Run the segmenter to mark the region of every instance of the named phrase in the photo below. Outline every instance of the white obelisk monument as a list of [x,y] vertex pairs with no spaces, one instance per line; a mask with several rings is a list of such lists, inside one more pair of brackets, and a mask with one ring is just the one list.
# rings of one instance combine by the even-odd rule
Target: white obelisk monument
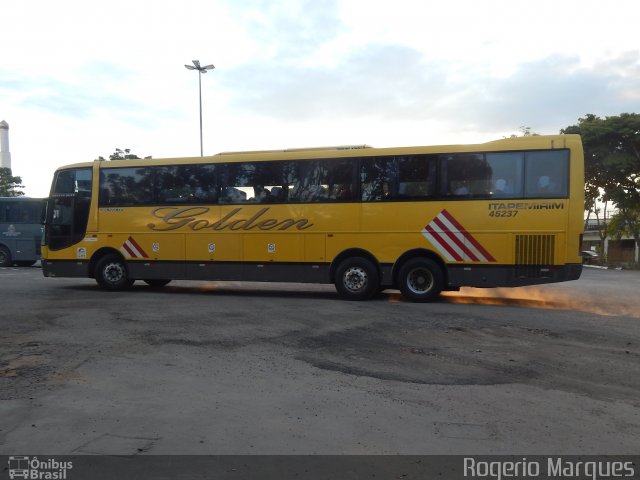
[[7,168],[11,169],[11,157],[9,147],[9,126],[6,121],[2,120],[0,123],[0,168]]

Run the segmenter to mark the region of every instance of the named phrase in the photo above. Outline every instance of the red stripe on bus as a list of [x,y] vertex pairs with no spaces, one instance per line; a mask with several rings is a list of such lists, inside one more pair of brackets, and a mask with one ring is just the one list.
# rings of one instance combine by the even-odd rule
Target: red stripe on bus
[[440,233],[435,231],[431,226],[431,223],[424,228],[434,237],[437,243],[437,246],[439,246],[445,250],[457,261],[463,261],[463,259],[448,243],[441,235]]
[[[455,232],[451,232],[442,222],[437,216],[432,223],[436,223],[442,230],[446,232],[448,238],[460,248],[472,261],[482,261],[474,253],[474,252],[467,247],[455,234]],[[462,232],[460,232],[465,238],[469,237]],[[454,223],[454,226],[458,227]]]
[[128,239],[129,243],[130,241],[131,243],[135,249],[137,249],[140,254],[143,258],[147,258],[148,256],[146,253],[133,238],[133,237],[130,236]]
[[496,261],[494,257],[468,232],[462,226],[445,208],[441,213],[474,245],[478,251],[486,257],[487,261],[495,262]]
[[126,241],[123,245],[122,247],[127,253],[130,257],[135,258],[137,256],[128,243],[128,241]]

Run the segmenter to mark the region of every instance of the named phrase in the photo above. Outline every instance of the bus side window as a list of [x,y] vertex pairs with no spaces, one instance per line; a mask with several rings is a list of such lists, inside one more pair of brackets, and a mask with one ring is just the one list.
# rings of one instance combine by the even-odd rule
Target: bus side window
[[502,198],[522,198],[523,191],[524,152],[497,152],[486,154],[487,161],[491,167],[492,175],[491,192],[492,196]]
[[99,193],[99,205],[110,205],[111,203],[111,198],[110,189],[108,188],[100,188]]
[[440,157],[441,169],[441,192],[444,196],[477,197],[482,198],[486,197],[490,194],[491,188],[492,169],[490,165],[486,160],[484,154],[455,154],[453,155],[443,155]]
[[220,203],[243,203],[247,201],[247,193],[237,188],[233,187],[224,187],[222,195],[220,199]]
[[568,150],[554,150],[552,151],[534,151],[526,152],[525,157],[525,169],[526,173],[525,186],[525,197],[530,198],[550,198],[554,197],[559,198],[566,198],[568,195],[568,171],[569,165]]
[[424,155],[403,157],[398,158],[398,174],[399,182],[397,194],[397,198],[404,198],[417,200],[435,195],[435,178],[436,157]]
[[310,203],[344,201],[352,198],[353,186],[354,162],[350,159],[334,160],[311,160],[289,165],[291,168],[286,168],[284,177],[289,190],[288,201],[294,203]]
[[268,200],[272,203],[280,203],[284,201],[284,197],[285,191],[281,186],[273,186],[271,189],[270,193],[270,197]]
[[395,158],[391,157],[373,157],[371,158],[364,158],[362,161],[360,174],[361,192],[361,200],[366,202],[375,201],[381,201],[391,198],[395,193],[397,181],[397,162]]
[[6,216],[7,222],[16,223],[23,223],[23,216],[24,212],[23,205],[17,203],[7,204],[6,211]]
[[[123,205],[121,206],[148,205],[154,202],[153,188],[153,170],[150,168],[142,168],[119,167],[115,168],[105,168],[100,171],[100,201],[109,201],[109,205]],[[109,193],[106,199],[103,190],[107,190]]]

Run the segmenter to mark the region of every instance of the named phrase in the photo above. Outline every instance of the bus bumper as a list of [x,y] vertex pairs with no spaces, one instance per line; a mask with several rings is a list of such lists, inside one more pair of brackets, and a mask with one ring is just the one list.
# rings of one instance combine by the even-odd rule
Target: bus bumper
[[500,266],[452,265],[448,266],[448,287],[454,287],[467,286],[480,288],[485,287],[489,288],[498,287],[511,287],[552,283],[576,280],[580,278],[582,271],[582,264],[569,264],[565,265],[535,266],[530,265],[514,266]]
[[72,277],[87,278],[89,275],[89,261],[68,261],[42,260],[42,269],[44,277]]

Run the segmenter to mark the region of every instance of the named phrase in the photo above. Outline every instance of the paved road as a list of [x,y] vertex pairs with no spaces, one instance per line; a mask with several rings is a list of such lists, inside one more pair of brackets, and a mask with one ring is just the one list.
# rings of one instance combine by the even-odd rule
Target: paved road
[[141,285],[126,293],[101,292],[90,279],[44,279],[39,268],[0,268],[0,454],[152,453],[157,454],[389,454],[486,453],[537,454],[638,453],[640,446],[640,272],[587,270],[580,281],[541,287],[497,291],[468,289],[433,304],[406,304],[396,292],[386,292],[368,303],[341,301],[331,286],[175,282],[160,293]]

